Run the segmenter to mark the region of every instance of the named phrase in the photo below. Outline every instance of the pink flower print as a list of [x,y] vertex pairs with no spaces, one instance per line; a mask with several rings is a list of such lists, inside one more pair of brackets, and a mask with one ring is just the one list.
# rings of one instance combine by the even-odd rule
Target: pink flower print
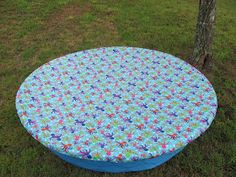
[[127,142],[123,141],[121,142],[117,142],[120,147],[123,148],[125,147],[126,143]]
[[87,102],[89,105],[93,104],[93,102],[94,101],[90,100]]
[[140,91],[142,92],[146,89],[143,87],[139,89],[141,90]]
[[73,113],[69,112],[71,113],[68,113],[66,117],[74,117]]
[[45,85],[50,85],[51,83],[52,82],[49,81],[45,82]]
[[167,144],[165,143],[161,143],[161,147],[164,149],[165,149]]
[[62,142],[63,149],[66,153],[68,150],[72,145],[73,144],[63,144]]
[[89,145],[89,140],[87,140],[83,143],[86,145]]
[[176,130],[179,132],[181,128],[181,126],[175,126]]
[[128,109],[124,110],[124,113],[128,114],[130,112],[127,110]]
[[158,110],[156,109],[151,111],[156,115],[158,112]]
[[189,128],[187,128],[187,132],[190,132],[193,131]]
[[35,111],[38,113],[42,112],[41,111],[39,108]]
[[160,103],[158,103],[158,105],[161,109],[163,105],[160,101]]
[[44,107],[51,107],[51,104],[49,103],[44,103]]
[[111,125],[109,124],[105,127],[108,129],[112,128],[111,127]]
[[177,84],[180,88],[182,86],[182,82],[180,82]]
[[147,116],[145,117],[144,118],[144,122],[147,123],[149,119]]
[[184,120],[185,122],[189,122],[190,118],[189,117],[185,117]]
[[33,104],[29,104],[29,108],[31,108],[35,107]]
[[120,109],[120,106],[116,106],[115,109],[117,111],[121,110]]
[[105,93],[109,93],[111,91],[109,89],[105,89],[104,91]]
[[191,117],[193,113],[192,110],[187,111],[189,112],[189,113]]
[[168,65],[164,65],[163,68],[168,68]]
[[175,92],[175,90],[173,89],[171,89],[171,93],[174,94]]
[[62,125],[63,124],[63,120],[59,120],[58,123],[58,124]]
[[198,114],[199,115],[203,115],[203,112],[199,111]]
[[67,91],[65,91],[65,95],[70,95],[71,94],[69,90]]
[[39,141],[38,136],[37,134],[35,137],[37,141]]
[[208,92],[209,92],[210,88],[206,88],[205,91]]
[[142,130],[144,128],[144,124],[140,124],[135,126],[140,130]]
[[142,155],[140,156],[144,158],[146,155],[144,154],[140,154]]
[[137,143],[133,143],[133,147],[136,147],[137,145]]
[[100,126],[101,126],[102,122],[102,120],[98,121],[97,120],[97,125]]
[[118,160],[122,160],[122,154],[119,154],[117,157]]
[[113,150],[110,150],[104,149],[106,153],[106,155],[110,156],[112,151]]
[[203,97],[201,94],[199,97],[199,98],[202,102]]
[[132,137],[132,133],[128,133],[127,136],[128,139],[131,139]]
[[191,70],[187,72],[187,74],[191,74],[193,72]]
[[49,125],[45,125],[47,126],[41,128],[42,131],[49,131]]
[[[28,89],[24,91],[25,94],[31,94],[31,91]],[[19,97],[17,97],[18,99]],[[18,95],[18,96],[20,96]]]
[[74,138],[76,141],[80,139],[80,136],[76,135],[75,137],[74,135]]
[[93,134],[95,130],[95,128],[89,128],[91,129],[87,128],[89,134]]
[[79,111],[84,112],[85,110],[85,108],[83,107],[79,109],[81,110]]
[[32,126],[34,129],[38,129],[38,125],[36,124]]
[[131,100],[127,100],[125,101],[127,105],[131,103]]
[[156,123],[158,123],[158,119],[154,119],[154,123],[158,124]]
[[50,120],[54,120],[55,118],[56,117],[52,116],[51,115]]
[[152,129],[155,127],[152,125],[149,126],[151,130]]
[[194,102],[195,106],[200,106],[201,103],[200,102],[196,102],[195,104]]
[[177,138],[177,134],[175,133],[171,134],[168,134],[169,137],[174,140]]
[[107,114],[108,118],[112,118],[116,115],[113,113],[109,114]]
[[136,96],[136,94],[131,94],[132,98],[134,99]]

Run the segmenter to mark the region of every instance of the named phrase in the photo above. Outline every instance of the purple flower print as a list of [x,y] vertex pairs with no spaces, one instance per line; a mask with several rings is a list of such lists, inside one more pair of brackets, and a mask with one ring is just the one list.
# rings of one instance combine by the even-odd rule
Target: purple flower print
[[86,159],[86,158],[90,159],[93,157],[90,155],[91,151],[89,148],[89,150],[85,149],[87,150],[82,150],[80,151],[80,155],[82,155],[82,158]]
[[162,127],[156,127],[158,128],[154,128],[154,131],[157,133],[164,133],[164,131]]
[[85,126],[85,124],[86,120],[82,120],[76,119],[75,122],[75,124],[79,124],[83,126]]
[[152,139],[155,143],[156,141],[157,143],[158,139],[161,139],[155,136],[153,136]]
[[59,135],[51,134],[51,138],[49,139],[56,139],[57,141],[61,141],[61,138],[62,134]]
[[26,123],[27,124],[32,125],[36,123],[36,122],[30,119],[28,119]]
[[105,137],[110,139],[113,140],[114,138],[114,133],[107,133],[103,135],[105,136]]

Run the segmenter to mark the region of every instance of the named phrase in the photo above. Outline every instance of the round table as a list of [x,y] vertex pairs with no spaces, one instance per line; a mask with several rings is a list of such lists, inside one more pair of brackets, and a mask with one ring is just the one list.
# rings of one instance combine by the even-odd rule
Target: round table
[[178,153],[190,142],[198,137],[209,127],[215,116],[217,108],[217,100],[215,92],[207,78],[196,69],[187,63],[171,55],[157,51],[140,48],[126,47],[107,47],[76,52],[53,60],[41,66],[28,76],[23,83],[17,93],[16,100],[16,108],[21,122],[25,128],[34,138],[63,159],[75,165],[97,171],[114,172],[138,171],[153,168],[165,162]]

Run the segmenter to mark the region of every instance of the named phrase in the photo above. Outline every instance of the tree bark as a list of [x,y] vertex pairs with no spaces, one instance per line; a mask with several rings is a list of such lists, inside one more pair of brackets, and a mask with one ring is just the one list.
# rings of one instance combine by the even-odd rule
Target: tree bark
[[216,0],[199,0],[199,12],[197,25],[196,32],[195,44],[192,56],[190,59],[191,64],[199,69],[207,69],[211,68],[212,64],[212,46],[213,28],[215,20],[216,2]]

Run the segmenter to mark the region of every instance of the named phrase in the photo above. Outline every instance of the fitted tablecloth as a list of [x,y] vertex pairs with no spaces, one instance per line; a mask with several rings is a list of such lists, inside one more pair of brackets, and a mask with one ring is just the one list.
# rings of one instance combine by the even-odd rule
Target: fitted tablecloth
[[153,158],[176,150],[183,147],[203,133],[210,125],[215,116],[217,105],[216,95],[212,86],[205,76],[196,69],[182,60],[168,54],[153,50],[129,47],[107,47],[73,53],[53,60],[41,66],[26,78],[17,93],[16,100],[16,108],[22,124],[31,135],[45,146],[55,151],[75,158],[92,160],[116,162],[127,162]]

